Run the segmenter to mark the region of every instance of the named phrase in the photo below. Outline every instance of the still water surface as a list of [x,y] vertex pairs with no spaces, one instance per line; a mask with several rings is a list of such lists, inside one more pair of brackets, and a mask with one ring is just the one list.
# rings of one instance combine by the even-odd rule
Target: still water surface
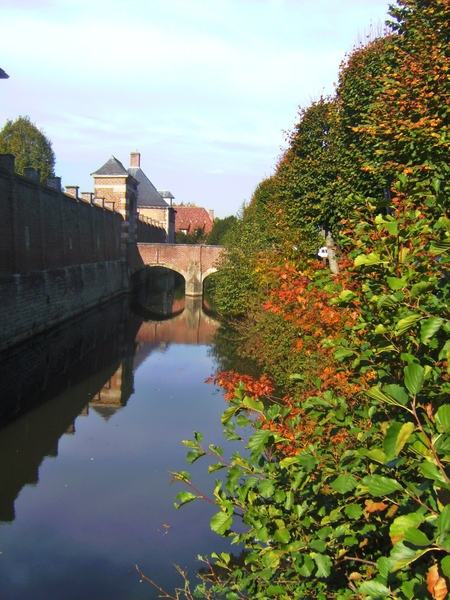
[[[184,439],[192,439],[193,430],[205,432],[205,443],[223,443],[220,416],[224,409],[222,393],[203,382],[215,369],[210,349],[216,323],[203,313],[198,303],[191,303],[184,312],[179,301],[174,301],[178,308],[175,319],[143,321],[128,313],[123,305],[94,316],[103,334],[90,345],[77,339],[80,333],[92,336],[93,322],[77,321],[72,332],[52,333],[49,345],[63,348],[66,379],[55,385],[58,395],[0,429],[0,599],[5,600],[133,600],[158,598],[158,592],[147,583],[141,583],[135,565],[160,585],[171,591],[182,582],[172,564],[187,568],[192,582],[200,565],[195,556],[226,549],[226,542],[209,530],[209,519],[215,511],[212,503],[194,502],[177,511],[173,507],[174,495],[185,488],[179,483],[172,484],[169,471],[189,470],[200,489],[212,492],[215,476],[208,476],[201,460],[190,467],[185,460],[187,448],[180,443]],[[40,368],[36,370],[40,392],[23,374],[2,388],[10,391],[3,399],[15,407],[33,393],[43,400],[41,376],[48,383],[54,380]],[[43,360],[49,370],[52,366],[45,341],[36,341],[27,363]],[[20,368],[11,364],[4,368],[10,373],[20,372]],[[88,374],[76,366],[76,355]]]

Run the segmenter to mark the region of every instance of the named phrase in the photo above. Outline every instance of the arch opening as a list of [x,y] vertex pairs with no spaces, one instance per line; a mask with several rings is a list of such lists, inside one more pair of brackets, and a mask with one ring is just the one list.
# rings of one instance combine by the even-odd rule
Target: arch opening
[[151,320],[160,321],[172,318],[177,315],[183,313],[185,306],[185,280],[183,276],[175,270],[159,266],[146,266],[131,275],[131,306],[134,312],[146,320]]

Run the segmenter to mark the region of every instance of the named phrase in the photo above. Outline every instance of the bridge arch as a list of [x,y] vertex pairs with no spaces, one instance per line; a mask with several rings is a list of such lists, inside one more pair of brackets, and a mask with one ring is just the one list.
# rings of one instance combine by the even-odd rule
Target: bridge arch
[[[142,269],[147,268],[157,268],[159,267],[169,269],[177,273],[183,277],[186,281],[187,273],[183,271],[177,266],[167,262],[163,262],[155,263],[157,262],[153,263],[142,264],[141,269]],[[138,269],[134,272],[136,272],[140,269]]]
[[203,280],[216,270],[216,266],[223,250],[222,246],[214,246],[179,244],[145,244],[141,243],[136,245],[133,253],[129,255],[129,265],[134,272],[145,266],[157,266],[169,268],[181,274],[185,280],[185,296],[203,296]]

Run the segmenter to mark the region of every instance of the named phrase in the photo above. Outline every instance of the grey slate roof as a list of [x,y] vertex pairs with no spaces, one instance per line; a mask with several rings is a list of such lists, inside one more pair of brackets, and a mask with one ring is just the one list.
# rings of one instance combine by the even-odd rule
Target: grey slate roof
[[158,190],[158,193],[164,198],[175,199],[175,195],[174,197],[171,192],[167,190]]
[[98,170],[91,174],[91,176],[101,175],[106,176],[128,176],[129,174],[121,162],[112,155],[111,158],[101,167]]
[[145,174],[140,167],[130,167],[127,172],[134,177],[139,182],[138,193],[138,199],[137,203],[138,207],[168,207],[168,205]]

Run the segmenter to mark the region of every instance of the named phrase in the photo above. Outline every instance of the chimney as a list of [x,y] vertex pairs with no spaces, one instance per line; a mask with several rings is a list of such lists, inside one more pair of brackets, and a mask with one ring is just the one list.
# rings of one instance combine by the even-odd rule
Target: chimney
[[93,200],[94,194],[90,192],[81,192],[81,199],[91,204]]
[[24,176],[31,180],[38,182],[40,182],[40,169],[37,169],[33,167],[27,167],[25,168],[24,169]]
[[75,198],[78,199],[78,194],[79,186],[66,186],[65,192],[66,194]]
[[0,154],[0,168],[4,169],[10,173],[14,173],[15,161],[15,156],[11,154]]
[[138,152],[131,152],[130,155],[130,167],[133,167],[140,168],[140,153]]
[[212,221],[214,221],[214,211],[215,210],[211,209],[207,212],[209,212],[209,215]]
[[61,191],[61,177],[50,177],[52,178],[47,178],[46,183],[47,186],[52,188],[56,190],[57,191]]

